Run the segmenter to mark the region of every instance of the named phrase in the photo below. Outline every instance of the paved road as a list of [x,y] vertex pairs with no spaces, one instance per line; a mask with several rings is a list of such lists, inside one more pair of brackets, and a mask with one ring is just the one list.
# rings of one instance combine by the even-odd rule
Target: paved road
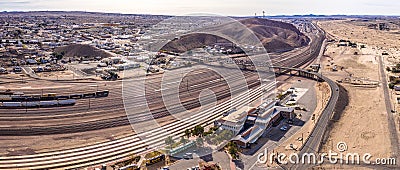
[[385,68],[383,64],[382,58],[383,57],[379,56],[379,65],[381,77],[382,86],[384,93],[385,103],[386,111],[388,115],[388,125],[390,136],[391,145],[392,149],[392,157],[396,157],[397,159],[397,162],[399,162],[399,160],[397,157],[399,152],[399,144],[397,132],[396,127],[393,116],[392,110],[391,99],[389,93],[387,81],[385,72]]
[[[304,154],[305,153],[313,153],[317,155],[319,149],[330,119],[333,115],[334,109],[338,100],[339,94],[339,88],[337,84],[333,81],[326,77],[318,73],[310,73],[316,75],[322,79],[329,84],[332,93],[327,106],[325,108],[318,120],[315,127],[312,131],[310,137],[306,140],[305,144],[301,150],[299,154],[300,156]],[[309,165],[305,165],[298,164],[294,165],[285,165],[281,167],[284,169],[306,169],[310,166]],[[294,70],[302,70],[300,69],[291,69]]]

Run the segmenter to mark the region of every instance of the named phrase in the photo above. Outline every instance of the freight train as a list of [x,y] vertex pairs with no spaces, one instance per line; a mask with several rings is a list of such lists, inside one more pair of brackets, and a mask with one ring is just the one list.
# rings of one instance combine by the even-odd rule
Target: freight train
[[58,95],[55,93],[49,93],[41,95],[24,95],[24,93],[4,92],[0,92],[0,109],[19,108],[28,108],[51,107],[70,106],[75,105],[77,99],[97,98],[108,97],[110,91],[104,90],[106,91],[99,91],[91,93],[74,94],[68,95]]
[[53,107],[70,106],[75,105],[76,101],[75,99],[68,99],[66,100],[61,100],[43,101],[34,101],[16,102],[0,102],[0,109],[21,108],[30,108],[49,107]]
[[51,93],[40,95],[30,95],[18,94],[10,92],[6,93],[0,93],[0,102],[25,102],[44,101],[65,100],[72,99],[76,99],[95,98],[108,97],[109,92],[110,91],[107,90],[103,91],[99,91],[91,93],[76,94],[66,95],[58,95],[55,93]]

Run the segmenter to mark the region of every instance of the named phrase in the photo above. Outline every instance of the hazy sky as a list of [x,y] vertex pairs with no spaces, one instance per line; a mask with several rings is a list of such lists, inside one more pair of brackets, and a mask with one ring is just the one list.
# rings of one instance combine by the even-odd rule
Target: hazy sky
[[296,14],[353,14],[376,15],[400,15],[400,0],[0,0],[0,11],[19,11],[44,10],[88,11],[126,13],[139,14],[159,14],[182,15],[194,13],[205,13],[234,16],[252,16],[256,13],[261,16],[264,10],[267,15]]

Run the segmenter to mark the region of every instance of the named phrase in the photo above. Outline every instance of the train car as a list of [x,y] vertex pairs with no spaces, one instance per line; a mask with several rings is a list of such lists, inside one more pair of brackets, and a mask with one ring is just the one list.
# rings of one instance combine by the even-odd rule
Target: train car
[[41,99],[41,95],[32,95],[30,99],[27,100],[34,101],[40,101]]
[[95,98],[96,97],[96,93],[85,93],[87,94],[83,94],[83,98]]
[[55,93],[45,93],[47,94],[43,94],[42,97],[55,97],[58,95]]
[[21,102],[3,102],[2,107],[9,108],[16,108],[21,107]]
[[56,100],[56,97],[52,96],[41,96],[41,99],[39,100],[43,101],[47,101]]
[[56,96],[56,100],[65,100],[70,99],[70,96]]
[[58,102],[56,101],[40,101],[40,103],[39,101],[40,107],[53,107],[58,105]]
[[29,107],[30,108],[35,107],[39,107],[40,106],[40,102],[38,101],[31,101],[29,102],[21,102],[21,106],[24,107]]
[[13,102],[22,102],[27,101],[28,96],[17,96],[13,95],[12,97],[11,95],[12,101]]
[[12,99],[10,95],[0,95],[0,101],[3,101],[1,102],[6,101],[12,101]]
[[97,98],[102,97],[108,97],[109,93],[109,91],[107,90],[103,91],[98,91],[96,92],[96,96]]
[[30,96],[20,96],[21,103],[22,102],[24,102],[29,101],[27,102],[32,101],[40,101],[41,100],[41,96],[39,95],[34,95]]
[[24,92],[13,92],[12,96],[13,95],[18,96],[23,96],[24,94]]
[[76,101],[75,99],[68,99],[66,100],[62,100],[58,101],[58,105],[61,106],[70,106],[75,105]]
[[41,100],[45,101],[56,100],[56,98],[57,94],[55,93],[45,93],[47,94],[44,94],[41,96]]
[[83,95],[81,94],[72,94],[74,95],[70,95],[69,98],[72,99],[82,99],[83,97]]

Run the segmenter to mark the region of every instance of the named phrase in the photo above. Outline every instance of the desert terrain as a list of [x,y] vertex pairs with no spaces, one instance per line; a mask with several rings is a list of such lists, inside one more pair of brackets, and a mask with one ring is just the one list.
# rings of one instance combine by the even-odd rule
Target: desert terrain
[[[328,35],[336,40],[328,45],[324,56],[321,61],[323,74],[334,80],[343,80],[346,78],[363,82],[378,82],[387,81],[382,79],[380,75],[379,57],[382,57],[381,52],[386,49],[396,49],[400,36],[394,31],[382,31],[369,28],[357,21],[343,20],[337,21],[327,21],[319,22],[319,26],[326,31]],[[321,152],[327,152],[331,150],[338,152],[336,145],[339,142],[345,142],[349,149],[345,152],[362,154],[369,153],[375,158],[386,158],[390,157],[392,153],[396,154],[391,145],[387,111],[385,107],[385,98],[383,88],[388,88],[381,83],[377,86],[355,85],[356,84],[342,82],[341,85],[348,91],[349,101],[348,105],[341,115],[339,120],[335,122],[327,141],[323,146]],[[338,47],[338,41],[342,39],[357,43],[357,47]],[[361,43],[367,48],[360,48]],[[339,168],[330,166],[326,168]],[[336,67],[337,71],[332,70]]]

